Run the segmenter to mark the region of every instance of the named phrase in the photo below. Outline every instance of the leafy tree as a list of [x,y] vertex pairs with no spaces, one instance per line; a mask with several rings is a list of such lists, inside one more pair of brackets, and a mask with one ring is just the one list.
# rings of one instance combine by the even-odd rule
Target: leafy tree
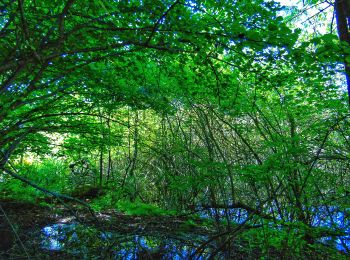
[[[238,238],[251,254],[257,249],[262,256],[269,256],[277,251],[280,256],[306,258],[322,247],[322,238],[343,239],[343,247],[347,250],[344,235],[348,222],[349,172],[349,118],[347,96],[342,88],[341,63],[345,61],[347,72],[347,26],[344,22],[347,2],[336,1],[335,6],[341,42],[332,32],[314,34],[296,29],[282,16],[288,9],[272,1],[100,1],[19,1],[2,2],[0,26],[0,126],[1,170],[39,189],[30,179],[40,183],[44,170],[35,179],[30,168],[21,168],[18,174],[13,172],[14,160],[29,151],[53,157],[59,155],[71,162],[87,159],[98,175],[99,185],[108,184],[107,193],[92,202],[95,209],[118,207],[130,213],[163,215],[164,211],[154,205],[177,211],[206,210],[221,236],[219,240],[222,248]],[[342,224],[336,221],[337,214],[344,216]],[[306,1],[314,8],[320,1]],[[249,242],[249,237],[256,238],[257,244]],[[49,151],[56,144],[58,153]],[[63,167],[62,176],[70,170]]]

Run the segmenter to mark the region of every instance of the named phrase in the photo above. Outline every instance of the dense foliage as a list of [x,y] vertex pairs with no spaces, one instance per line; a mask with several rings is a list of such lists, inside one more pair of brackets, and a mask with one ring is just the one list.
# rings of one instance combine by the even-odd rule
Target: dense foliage
[[[169,1],[165,0],[127,1],[41,1],[7,0],[0,3],[0,143],[1,195],[3,199],[19,199],[39,203],[61,202],[69,195],[86,202],[94,209],[100,211],[112,208],[134,215],[169,215],[208,212],[209,224],[225,236],[219,249],[228,248],[235,241],[244,247],[243,255],[266,257],[306,258],[315,254],[337,258],[349,253],[350,136],[349,105],[342,65],[348,63],[350,50],[347,40],[340,42],[332,30],[333,21],[315,20],[315,26],[330,22],[324,33],[315,33],[297,28],[298,9],[284,7],[273,1],[256,0],[252,1]],[[305,10],[316,8],[322,1],[305,1]],[[54,195],[58,200],[46,200],[46,195]],[[188,226],[196,224],[191,219]]]

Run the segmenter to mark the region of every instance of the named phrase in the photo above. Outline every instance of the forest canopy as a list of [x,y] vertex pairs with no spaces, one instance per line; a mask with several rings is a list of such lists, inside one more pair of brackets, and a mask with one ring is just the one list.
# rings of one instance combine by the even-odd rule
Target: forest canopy
[[[350,66],[349,1],[342,0],[328,1],[289,1],[245,0],[224,1],[132,0],[128,1],[34,0],[6,0],[0,3],[0,203],[5,209],[9,201],[24,201],[55,208],[60,204],[76,204],[95,213],[112,209],[133,215],[197,216],[196,222],[188,220],[189,226],[209,226],[214,230],[207,242],[202,243],[191,257],[202,254],[205,247],[220,236],[217,247],[210,256],[240,257],[284,257],[291,259],[317,256],[338,259],[350,253],[350,132],[349,128]],[[232,249],[234,244],[242,245],[241,249]],[[209,212],[204,222],[202,212]]]

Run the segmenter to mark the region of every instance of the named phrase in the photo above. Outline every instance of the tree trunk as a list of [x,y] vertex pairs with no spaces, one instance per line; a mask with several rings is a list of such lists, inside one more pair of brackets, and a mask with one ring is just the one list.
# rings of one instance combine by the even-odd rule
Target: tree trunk
[[103,183],[103,147],[101,147],[100,149],[100,153],[99,168],[99,172],[100,170],[99,177],[99,183],[101,187]]
[[[334,6],[337,25],[337,29],[339,37],[340,40],[345,42],[349,44],[350,46],[350,34],[349,30],[350,14],[350,0],[335,0]],[[350,63],[344,59],[345,70],[347,83],[348,98],[349,106],[350,104]]]
[[[108,118],[107,122],[108,130],[108,162],[107,175],[107,179],[106,184],[108,184],[110,177],[112,165],[111,150],[111,132],[110,121]],[[110,118],[110,115],[109,116]]]

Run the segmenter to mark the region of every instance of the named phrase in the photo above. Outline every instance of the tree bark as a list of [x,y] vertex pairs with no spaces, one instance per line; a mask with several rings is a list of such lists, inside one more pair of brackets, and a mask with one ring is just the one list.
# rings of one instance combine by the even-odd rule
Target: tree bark
[[[108,118],[107,122],[108,130],[108,160],[107,175],[107,179],[106,184],[108,184],[110,177],[112,165],[111,150],[111,130],[110,121]],[[110,119],[110,115],[109,113],[109,117]]]
[[[334,6],[337,26],[338,35],[340,40],[345,42],[349,44],[350,46],[350,34],[349,30],[350,14],[350,0],[335,0]],[[347,85],[348,99],[349,105],[350,107],[350,64],[345,58],[344,61],[345,69]]]
[[100,153],[99,166],[99,183],[102,188],[103,180],[103,148],[101,145],[100,149]]

